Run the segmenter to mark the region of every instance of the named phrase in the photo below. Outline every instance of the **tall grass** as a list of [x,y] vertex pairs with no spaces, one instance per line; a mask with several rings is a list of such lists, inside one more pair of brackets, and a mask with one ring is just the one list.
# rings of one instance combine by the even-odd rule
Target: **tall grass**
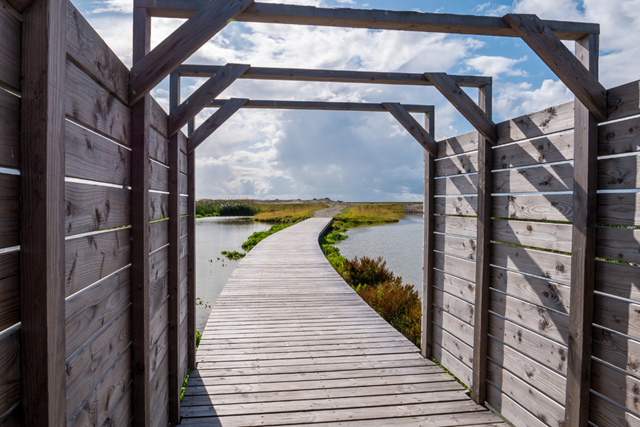
[[312,217],[313,212],[320,209],[326,208],[326,205],[320,204],[260,204],[260,212],[254,216],[254,220],[268,223],[287,224],[293,224]]
[[196,201],[196,215],[200,215],[201,217],[214,216],[252,216],[260,211],[260,206],[248,200],[219,200],[204,199]]
[[386,262],[380,257],[376,259],[365,257],[349,260],[342,256],[339,249],[334,244],[348,237],[342,233],[347,230],[341,222],[334,222],[331,232],[320,237],[321,248],[327,259],[334,268],[357,293],[368,304],[382,317],[413,343],[420,348],[421,328],[421,301],[418,294],[411,285],[402,283],[402,278],[394,275],[386,266]]
[[403,217],[404,213],[401,204],[372,204],[370,205],[360,205],[352,207],[346,209],[344,213],[333,217],[337,220],[355,225],[367,225],[397,222]]

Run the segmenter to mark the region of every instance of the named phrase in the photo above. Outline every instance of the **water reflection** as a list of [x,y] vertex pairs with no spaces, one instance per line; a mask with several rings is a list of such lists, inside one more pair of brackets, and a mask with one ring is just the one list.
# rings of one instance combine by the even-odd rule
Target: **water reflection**
[[422,255],[423,233],[423,217],[419,215],[407,215],[397,223],[381,226],[356,228],[348,231],[348,239],[338,244],[342,255],[348,258],[367,256],[374,258],[382,256],[387,263],[387,267],[397,276],[402,276],[404,284],[413,284],[421,296],[422,280]]
[[[217,259],[221,257],[220,252],[224,250],[241,250],[241,245],[252,233],[269,229],[269,225],[252,221],[252,217],[211,217],[196,220],[196,294],[201,300],[213,305],[222,291],[233,270],[239,261],[224,261],[224,268],[222,262]],[[196,315],[196,327],[199,331],[203,330],[210,312],[202,306],[197,306]]]

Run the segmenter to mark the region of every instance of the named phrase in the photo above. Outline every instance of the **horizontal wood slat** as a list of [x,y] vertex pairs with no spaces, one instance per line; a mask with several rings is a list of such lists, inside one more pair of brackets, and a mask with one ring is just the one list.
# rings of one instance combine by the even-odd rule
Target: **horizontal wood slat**
[[598,189],[605,190],[615,190],[636,189],[640,188],[640,155],[638,156],[629,156],[612,158],[599,160],[598,165]]
[[638,152],[640,151],[640,118],[634,118],[618,122],[610,123],[599,126],[599,134],[598,155],[602,156]]
[[570,284],[571,256],[541,251],[496,243],[491,244],[491,263],[494,265],[552,280],[567,284]]
[[573,202],[571,194],[533,194],[529,195],[520,195],[498,196],[492,197],[492,216],[501,218],[537,220],[558,221],[571,221],[573,214]]
[[113,139],[126,146],[131,146],[131,109],[98,84],[71,62],[67,60],[67,66],[65,94],[65,113],[67,117],[98,133]]
[[504,417],[519,425],[531,427],[547,427],[547,424],[543,423],[540,419],[536,417],[513,400],[506,394],[501,392],[500,389],[491,383],[488,383],[487,388],[487,403]]
[[435,231],[438,233],[443,233],[475,238],[477,234],[477,218],[460,217],[445,215],[439,215],[435,217]]
[[130,247],[131,237],[129,228],[122,229],[85,236],[65,241],[65,295],[69,296],[96,282],[130,264]]
[[91,185],[71,182],[65,182],[65,232],[67,236],[129,225],[131,221],[130,214],[131,190],[103,186]]
[[455,271],[455,275],[468,281],[475,282],[475,262],[473,261],[447,255],[439,252],[434,252],[434,267],[438,270],[451,273]]
[[622,334],[594,325],[593,332],[593,351],[592,355],[640,379],[640,342],[632,339]]
[[573,160],[573,148],[574,136],[573,131],[569,132],[546,136],[512,144],[496,147],[492,152],[493,162],[492,164],[494,169],[505,169],[566,161]]
[[638,390],[640,390],[640,379],[631,376],[609,365],[596,360],[592,360],[591,375],[591,380],[590,384],[592,390],[606,397],[617,404],[632,412],[637,416],[640,415],[640,402],[638,399]]
[[158,191],[169,192],[169,168],[159,163],[149,160],[149,189],[154,191]]
[[149,221],[153,221],[161,219],[169,218],[168,198],[168,194],[162,193],[157,193],[151,192],[149,195]]
[[433,340],[451,354],[458,360],[462,362],[467,368],[472,368],[473,358],[473,348],[439,327],[435,326],[433,328]]
[[573,129],[574,123],[574,101],[569,102],[502,122],[497,124],[498,140],[498,145],[542,136]]
[[607,90],[608,116],[608,120],[613,120],[628,117],[632,115],[640,114],[640,106],[638,102],[640,90],[640,81],[634,81]]
[[83,179],[127,186],[131,186],[131,151],[111,141],[85,129],[70,121],[65,121],[65,175],[69,177]]
[[0,89],[0,167],[19,169],[20,165],[19,148],[20,124],[20,98],[6,91]]
[[571,252],[571,225],[567,224],[559,224],[509,220],[492,220],[492,240],[505,243],[526,246],[532,246],[540,248],[565,252]]
[[438,289],[434,289],[434,305],[441,308],[448,313],[470,325],[473,326],[474,320],[474,306],[452,295]]
[[609,227],[597,227],[597,241],[596,256],[603,258],[619,261],[635,263],[640,265],[640,229],[615,228]]
[[597,196],[598,212],[598,223],[608,224],[629,225],[635,226],[640,225],[640,209],[637,208],[640,206],[640,193],[604,193]]
[[158,249],[169,244],[169,227],[168,220],[162,220],[149,223],[149,249],[151,253]]

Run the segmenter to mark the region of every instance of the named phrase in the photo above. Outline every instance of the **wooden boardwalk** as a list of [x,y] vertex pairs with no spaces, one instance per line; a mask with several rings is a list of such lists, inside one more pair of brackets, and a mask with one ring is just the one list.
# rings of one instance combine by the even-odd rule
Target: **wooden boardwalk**
[[211,313],[197,354],[198,370],[192,372],[181,408],[182,426],[326,425],[381,426],[471,426],[504,425],[500,418],[473,402],[462,387],[434,363],[421,357],[417,348],[374,312],[343,280],[327,262],[318,245],[318,236],[331,221],[326,218],[314,218],[284,230],[266,239],[253,249],[234,271]]

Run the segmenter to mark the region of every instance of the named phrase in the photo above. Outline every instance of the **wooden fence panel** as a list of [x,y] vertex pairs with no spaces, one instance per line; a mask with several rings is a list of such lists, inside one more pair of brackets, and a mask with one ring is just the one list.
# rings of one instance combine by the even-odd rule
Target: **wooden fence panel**
[[125,226],[131,224],[130,213],[131,191],[127,189],[84,184],[85,183],[65,182],[65,203],[66,207],[65,232],[67,236]]
[[71,62],[67,60],[67,78],[65,92],[65,113],[68,118],[102,135],[115,140],[124,145],[130,145],[131,133],[131,109],[106,90]]
[[131,186],[131,151],[106,138],[100,136],[83,128],[72,122],[66,120],[65,125],[65,173],[67,177],[83,179],[127,186]]
[[15,409],[14,407],[21,398],[21,383],[20,360],[20,327],[15,327],[9,330],[4,330],[0,332],[0,416],[5,416],[9,418],[11,412],[20,412],[20,408]]
[[21,20],[15,15],[11,13],[6,6],[0,9],[0,86],[4,86],[14,90],[19,91],[21,86],[21,49],[22,27]]
[[125,228],[117,230],[108,231],[67,240],[65,244],[66,253],[65,258],[65,295],[69,296],[79,291],[113,273],[130,264],[130,228]]
[[20,166],[20,152],[19,145],[20,123],[20,98],[10,93],[0,89],[0,167],[18,169]]
[[0,249],[19,245],[20,204],[19,206],[20,190],[20,176],[0,173]]

